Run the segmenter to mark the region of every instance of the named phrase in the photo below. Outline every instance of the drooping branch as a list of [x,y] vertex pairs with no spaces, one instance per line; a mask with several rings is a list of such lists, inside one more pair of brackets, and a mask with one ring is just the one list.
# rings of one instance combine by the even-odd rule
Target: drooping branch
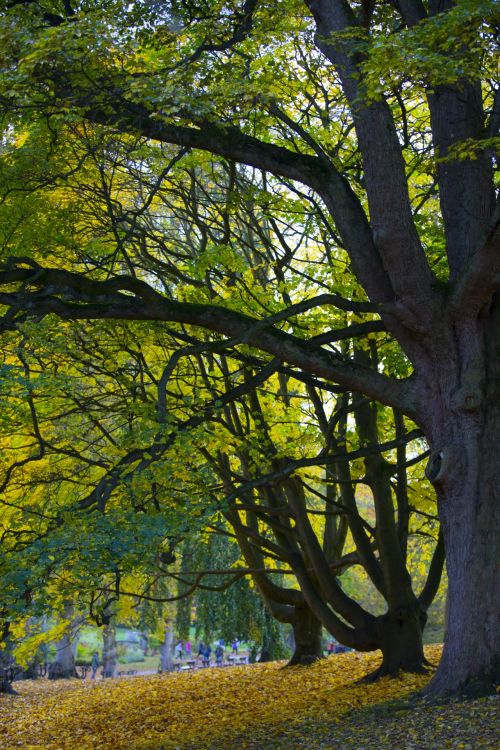
[[[336,481],[340,483],[340,497],[341,505],[346,515],[347,522],[355,544],[360,561],[376,588],[385,596],[386,592],[384,580],[379,560],[375,556],[372,543],[367,533],[364,520],[358,510],[352,479],[349,461],[339,461],[336,465]],[[331,450],[334,455],[342,454],[346,450],[345,439],[347,428],[348,412],[348,397],[344,394],[339,412],[339,440],[333,440],[333,436],[329,433],[330,427],[326,422],[321,401],[313,388],[309,388],[308,392],[311,398],[318,416],[323,412],[323,418],[318,419],[326,445],[331,444]]]
[[10,308],[29,312],[33,317],[54,314],[63,319],[78,320],[101,319],[167,321],[198,326],[231,337],[309,372],[320,376],[397,408],[409,416],[416,417],[412,380],[396,380],[367,367],[361,366],[342,356],[328,352],[320,347],[274,327],[265,319],[259,321],[249,316],[220,306],[179,302],[167,299],[143,281],[130,277],[115,277],[105,281],[92,280],[75,273],[57,269],[27,268],[12,263],[0,270],[0,290],[19,281],[23,286],[19,291],[0,291],[0,303]]
[[[245,493],[256,488],[280,483],[299,469],[311,466],[320,466],[346,462],[375,455],[392,450],[398,446],[398,439],[367,446],[353,451],[334,454],[321,455],[314,457],[292,460],[282,462],[282,466],[255,479],[244,482],[232,493],[225,498],[226,502],[231,502],[240,497],[244,497]],[[423,434],[418,430],[413,430],[405,435],[404,439],[407,443]]]
[[124,132],[135,132],[157,141],[206,151],[240,163],[260,169],[277,176],[293,180],[310,187],[323,198],[334,220],[345,247],[351,258],[355,272],[372,300],[377,302],[392,301],[393,295],[389,279],[381,260],[364,209],[348,181],[337,171],[332,162],[328,162],[323,158],[295,152],[281,146],[266,142],[244,133],[237,127],[220,122],[201,120],[193,121],[192,125],[176,124],[152,117],[150,111],[144,105],[114,97],[107,108],[84,108],[83,115],[93,122],[118,128]]
[[332,573],[315,532],[312,527],[306,511],[305,496],[302,484],[296,478],[289,478],[286,483],[286,493],[291,509],[293,510],[302,545],[305,550],[314,570],[315,577],[325,598],[339,614],[354,626],[360,628],[369,627],[371,620],[363,608],[343,591],[336,578]]
[[245,382],[225,393],[220,395],[208,403],[196,414],[184,421],[177,424],[166,440],[158,440],[146,449],[136,449],[131,451],[123,457],[111,471],[103,477],[96,488],[83,500],[79,504],[80,508],[91,506],[101,501],[102,493],[106,491],[106,498],[116,488],[121,480],[124,471],[134,464],[136,471],[143,470],[160,458],[175,441],[177,434],[193,429],[208,420],[213,414],[216,408],[220,408],[243,396],[248,392],[262,384],[276,372],[276,362],[272,361]]

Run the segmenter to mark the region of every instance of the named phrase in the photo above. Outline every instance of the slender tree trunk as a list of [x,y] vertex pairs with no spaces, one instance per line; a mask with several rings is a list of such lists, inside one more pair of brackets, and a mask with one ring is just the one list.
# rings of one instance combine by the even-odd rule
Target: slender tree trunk
[[103,677],[108,678],[112,678],[116,677],[117,663],[117,653],[116,630],[116,626],[113,618],[111,618],[108,624],[106,624],[103,630]]
[[[376,518],[376,534],[382,580],[372,575],[372,583],[382,583],[382,589],[388,608],[385,614],[377,618],[375,625],[376,639],[383,656],[382,666],[373,674],[368,676],[369,680],[385,675],[397,675],[399,671],[422,672],[427,668],[423,649],[422,632],[426,618],[415,595],[407,566],[407,545],[409,514],[405,506],[406,474],[400,470],[406,460],[404,448],[398,452],[399,485],[396,501],[398,523],[396,523],[394,498],[391,484],[392,468],[381,454],[369,456],[365,459],[365,480],[372,490]],[[355,419],[361,441],[367,445],[379,443],[378,420],[378,407],[374,404],[364,404],[355,410]],[[364,351],[355,350],[355,360],[366,365],[377,365],[376,351],[370,358]],[[396,428],[401,436],[404,428],[396,417]]]
[[164,630],[164,637],[161,649],[161,672],[169,672],[173,670],[172,646],[173,646],[173,634],[174,636],[172,625],[170,622],[166,622]]
[[[38,648],[26,666],[23,673],[23,679],[27,679],[32,680],[37,679],[40,675],[38,670],[42,660],[41,653],[41,649]],[[31,635],[36,624],[35,618],[30,618],[25,629],[27,638]]]
[[302,665],[309,665],[323,657],[322,648],[322,627],[321,623],[308,606],[303,607],[295,607],[295,617],[292,624],[294,637],[294,652],[287,666]]
[[17,695],[17,693],[13,687],[8,670],[15,668],[16,665],[14,657],[12,655],[12,642],[10,638],[10,626],[8,622],[0,628],[1,642],[2,647],[0,650],[0,694],[6,694]]

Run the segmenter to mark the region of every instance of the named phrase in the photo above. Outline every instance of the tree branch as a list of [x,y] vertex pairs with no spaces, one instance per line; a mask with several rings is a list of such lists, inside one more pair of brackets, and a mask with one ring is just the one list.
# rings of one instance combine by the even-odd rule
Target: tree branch
[[453,318],[458,319],[465,317],[475,318],[483,306],[487,305],[491,296],[500,286],[500,202],[498,202],[487,230],[480,245],[472,256],[467,267],[462,274],[449,301],[449,310]]
[[416,300],[433,299],[432,283],[433,275],[429,267],[413,221],[410,203],[404,162],[392,114],[385,100],[369,101],[363,88],[359,42],[360,26],[347,0],[305,0],[315,20],[317,30],[316,39],[318,48],[334,66],[339,75],[352,112],[363,163],[371,226],[375,245],[389,275],[394,294],[402,300],[416,320],[425,321],[430,311],[427,305],[421,305]]
[[443,570],[445,559],[445,549],[442,531],[440,530],[437,542],[430,565],[426,582],[418,598],[420,604],[425,611],[432,603],[435,597],[439,587]]
[[[308,372],[335,382],[352,390],[363,393],[385,404],[396,407],[409,416],[416,418],[415,400],[412,379],[396,380],[384,375],[373,369],[359,365],[342,356],[328,352],[312,343],[275,328],[265,319],[259,321],[241,313],[213,305],[185,303],[168,300],[143,281],[135,278],[120,276],[104,281],[92,280],[75,273],[54,269],[15,267],[12,263],[0,270],[0,289],[17,281],[24,284],[20,291],[0,291],[0,304],[35,315],[55,314],[61,318],[74,320],[99,319],[167,321],[198,326],[226,335],[242,343],[255,347]],[[26,291],[29,286],[36,287],[36,291]]]

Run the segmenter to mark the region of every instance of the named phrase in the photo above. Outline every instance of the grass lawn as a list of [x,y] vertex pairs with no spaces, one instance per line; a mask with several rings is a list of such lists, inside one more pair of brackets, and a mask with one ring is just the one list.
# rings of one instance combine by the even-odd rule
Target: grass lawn
[[159,654],[154,656],[149,656],[145,657],[142,661],[126,663],[118,663],[117,668],[118,671],[136,670],[139,672],[148,672],[150,671],[157,672],[160,660]]
[[[396,750],[494,750],[498,747],[498,700],[494,698],[442,707],[408,704],[408,698],[426,683],[427,676],[405,676],[392,680],[385,678],[374,685],[360,684],[356,681],[377,666],[379,654],[346,653],[333,656],[307,668],[283,669],[280,663],[103,681],[20,682],[15,684],[21,695],[0,697],[0,747],[4,750],[215,750],[374,750],[387,747]],[[439,657],[440,648],[427,647],[428,658],[435,663]]]

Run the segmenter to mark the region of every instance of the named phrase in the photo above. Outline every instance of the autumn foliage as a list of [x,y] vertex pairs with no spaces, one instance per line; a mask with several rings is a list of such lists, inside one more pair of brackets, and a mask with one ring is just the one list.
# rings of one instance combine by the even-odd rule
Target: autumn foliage
[[[21,696],[2,698],[0,705],[0,747],[4,750],[74,750],[200,750],[204,748],[262,748],[275,739],[289,740],[288,747],[294,747],[295,736],[305,726],[332,724],[342,725],[352,712],[381,702],[406,698],[424,685],[428,678],[424,675],[406,675],[394,680],[384,678],[374,684],[359,683],[359,679],[378,664],[381,655],[353,653],[332,656],[309,667],[282,668],[281,663],[220,669],[207,669],[194,672],[92,682],[62,681],[49,683],[43,680],[15,684]],[[427,648],[427,657],[434,663],[440,658],[440,646]]]

